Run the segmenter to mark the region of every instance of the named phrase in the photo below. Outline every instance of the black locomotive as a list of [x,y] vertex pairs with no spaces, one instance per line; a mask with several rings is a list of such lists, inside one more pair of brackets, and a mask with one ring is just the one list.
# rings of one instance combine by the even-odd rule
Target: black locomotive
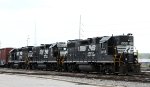
[[14,49],[10,51],[10,56],[8,60],[8,67],[18,68],[35,69],[36,69],[56,70],[61,71],[80,72],[80,71],[89,72],[109,73],[109,74],[114,73],[128,74],[129,73],[139,73],[140,71],[140,65],[138,62],[138,54],[134,49],[134,42],[132,34],[126,34],[128,35],[108,36],[90,38],[83,40],[82,39],[70,40],[69,39],[67,43],[63,42],[59,42],[52,44],[44,44],[40,46],[35,46],[37,47],[30,46]]

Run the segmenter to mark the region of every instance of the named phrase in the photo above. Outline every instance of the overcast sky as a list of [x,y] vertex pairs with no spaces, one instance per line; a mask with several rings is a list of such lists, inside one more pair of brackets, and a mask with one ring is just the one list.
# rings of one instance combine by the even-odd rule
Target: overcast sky
[[27,38],[30,37],[28,45],[34,45],[35,41],[34,37],[35,35],[35,23],[36,25],[36,43],[37,45],[41,44],[45,44],[52,43],[60,41],[65,41],[73,39],[78,39],[79,35],[79,21],[80,13],[82,16],[81,20],[82,22],[82,27],[81,38],[85,38],[101,36],[106,35],[104,36],[111,35],[118,35],[122,34],[133,33],[135,40],[135,46],[139,52],[150,52],[150,31],[149,33],[150,27],[150,0],[0,0],[0,37],[1,47],[21,47],[27,45]]

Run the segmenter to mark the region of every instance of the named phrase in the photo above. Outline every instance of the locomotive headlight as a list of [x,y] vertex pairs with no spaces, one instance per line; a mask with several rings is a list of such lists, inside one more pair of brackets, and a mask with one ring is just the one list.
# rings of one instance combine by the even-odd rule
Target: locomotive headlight
[[132,40],[128,39],[128,43],[129,42]]

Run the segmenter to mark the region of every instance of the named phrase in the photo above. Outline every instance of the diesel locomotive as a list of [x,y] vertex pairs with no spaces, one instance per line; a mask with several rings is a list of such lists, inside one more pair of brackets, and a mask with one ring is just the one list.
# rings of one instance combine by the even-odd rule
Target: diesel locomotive
[[86,72],[93,71],[104,73],[121,73],[125,74],[130,73],[136,73],[140,72],[140,65],[138,62],[138,52],[135,52],[134,47],[134,42],[132,34],[127,34],[129,35],[110,36],[97,37],[93,38],[89,38],[85,40],[69,40],[67,44],[67,50],[68,48],[67,57],[67,61],[66,59],[67,64],[69,64],[68,68],[72,70],[70,71],[74,71],[78,69],[82,71],[88,71]]
[[140,65],[138,62],[138,53],[135,49],[134,44],[134,39],[133,35],[130,33],[126,35],[108,36],[96,37],[84,39],[85,40],[82,39],[68,40],[67,43],[63,42],[59,42],[51,44],[43,44],[39,46],[30,46],[19,48],[15,48],[10,51],[9,54],[7,65],[7,67],[17,68],[30,69],[38,69],[55,70],[59,71],[80,72],[95,72],[107,74],[122,74],[135,73],[139,73],[140,71]]

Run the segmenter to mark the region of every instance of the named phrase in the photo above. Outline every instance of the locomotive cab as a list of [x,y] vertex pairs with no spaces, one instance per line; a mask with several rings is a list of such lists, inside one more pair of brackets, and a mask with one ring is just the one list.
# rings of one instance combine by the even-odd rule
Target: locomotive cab
[[50,54],[52,55],[50,55],[53,60],[54,58],[57,63],[57,64],[56,67],[57,65],[57,70],[61,71],[63,68],[65,58],[66,60],[67,48],[67,44],[64,42],[59,42],[52,44],[50,47]]
[[50,48],[52,52],[53,56],[53,57],[57,57],[60,56],[61,57],[66,56],[67,50],[67,46],[65,42],[58,42],[54,44],[50,47]]
[[140,65],[137,60],[138,60],[137,56],[138,54],[139,53],[135,52],[134,46],[134,42],[133,44],[134,40],[132,34],[128,33],[130,34],[117,36],[114,37],[117,43],[116,42],[116,46],[115,49],[116,49],[114,55],[114,60],[115,58],[114,62],[117,66],[117,63],[119,67],[115,70],[119,70],[119,72],[124,73],[132,73],[130,72],[135,73],[139,73],[140,71]]

